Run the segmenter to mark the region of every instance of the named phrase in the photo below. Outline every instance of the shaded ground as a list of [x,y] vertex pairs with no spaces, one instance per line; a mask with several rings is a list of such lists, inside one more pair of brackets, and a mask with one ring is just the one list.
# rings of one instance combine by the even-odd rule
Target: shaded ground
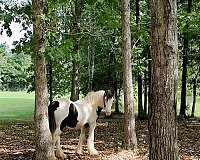
[[[104,120],[99,120],[98,125],[95,131],[95,145],[100,154],[99,156],[89,156],[86,147],[84,147],[84,154],[80,156],[75,154],[75,149],[78,142],[79,132],[78,130],[65,130],[65,133],[61,137],[61,143],[64,151],[67,156],[67,159],[73,160],[77,160],[79,159],[84,160],[91,159],[98,160],[102,159],[119,160],[127,160],[131,159],[138,160],[143,160],[148,159],[148,136],[147,121],[137,121],[136,124],[138,143],[138,149],[134,153],[130,151],[124,151],[121,149],[122,145],[122,119],[106,119]],[[33,156],[34,152],[34,126],[32,122],[23,122],[19,121],[11,122],[0,121],[0,160],[31,160]],[[178,138],[179,152],[181,156],[181,159],[189,160],[196,159],[200,159],[200,121],[188,121],[184,122],[178,122]]]

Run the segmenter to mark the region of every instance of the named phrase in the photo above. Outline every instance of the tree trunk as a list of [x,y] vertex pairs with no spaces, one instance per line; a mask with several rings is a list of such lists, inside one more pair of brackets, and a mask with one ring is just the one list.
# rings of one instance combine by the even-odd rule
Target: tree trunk
[[184,47],[183,56],[182,71],[182,82],[181,97],[180,115],[181,116],[185,118],[187,117],[186,115],[186,111],[187,105],[186,105],[187,87],[187,65],[188,57],[187,59],[188,45],[188,39],[184,37]]
[[114,86],[115,100],[115,113],[119,113],[119,100],[120,92],[120,88],[119,91],[119,95],[118,92],[117,82],[115,79]]
[[79,99],[80,89],[80,63],[79,59],[80,47],[80,38],[78,34],[81,32],[81,27],[80,29],[81,21],[81,15],[83,4],[83,0],[75,0],[75,10],[73,11],[74,21],[73,27],[75,36],[74,39],[74,58],[72,64],[73,62],[72,77],[72,85],[71,98],[69,98],[73,101],[75,101]]
[[142,102],[143,104],[142,99],[142,78],[140,73],[138,71],[138,118],[141,119],[143,118],[143,107]]
[[192,110],[191,117],[195,118],[194,117],[195,108],[196,102],[196,93],[197,83],[196,85],[197,82],[195,78],[193,81],[193,101]]
[[[114,75],[115,73],[114,82],[114,86],[115,100],[115,112],[117,113],[121,112],[119,110],[119,99],[121,92],[121,88],[119,82],[120,84],[119,80],[118,75],[119,74],[117,69],[115,67],[114,69]],[[113,59],[115,65],[116,63],[116,56],[114,53],[114,58]]]
[[[186,105],[187,89],[187,70],[188,56],[189,48],[188,33],[189,25],[189,21],[187,21],[186,28],[186,32],[184,34],[184,46],[183,55],[182,72],[182,83],[181,98],[180,115],[180,116],[185,118],[187,117],[186,114],[187,105]],[[191,13],[192,5],[192,0],[188,0],[188,4],[187,13]]]
[[[141,73],[142,72],[138,71],[138,77],[137,75],[138,80],[137,78],[138,84],[138,117],[139,119],[143,118],[143,107],[142,102],[143,104],[142,97],[142,78]],[[136,5],[136,18],[137,32],[141,31],[140,30],[140,0],[137,0],[135,1]],[[140,65],[140,60],[138,57],[138,65]],[[139,38],[138,36],[137,38]]]
[[151,77],[151,97],[150,101],[151,105],[151,113],[149,123],[150,140],[149,147],[150,151],[149,158],[151,160],[175,160],[179,159],[178,156],[177,135],[176,122],[176,96],[177,90],[178,68],[177,52],[178,48],[177,35],[177,4],[176,0],[167,0],[163,1],[157,0],[151,0],[151,56],[152,60]]
[[[88,46],[88,65],[89,63],[88,70],[89,77],[88,86],[88,91],[91,91],[93,88],[93,80],[95,68],[95,49],[93,45],[90,49],[90,44]],[[92,47],[92,54],[91,51],[89,50],[91,50]]]
[[145,71],[144,78],[144,113],[143,113],[146,118],[147,115],[147,107],[148,93],[148,84],[147,75],[147,71]]
[[132,72],[131,53],[131,42],[130,23],[130,0],[122,0],[122,43],[123,63],[123,79],[124,99],[124,148],[126,149],[130,149],[137,145],[137,141],[135,129],[135,125],[134,108],[133,86],[132,77]]
[[34,40],[35,44],[34,48],[35,54],[35,103],[36,101],[35,110],[35,118],[36,130],[35,141],[36,145],[35,158],[37,160],[43,160],[45,159],[50,160],[54,160],[55,158],[54,151],[54,147],[52,141],[51,133],[50,133],[48,121],[48,92],[47,87],[46,70],[45,53],[44,55],[45,50],[44,27],[45,29],[44,22],[44,6],[45,4],[44,0],[33,0],[33,24]]
[[52,64],[52,60],[49,60],[49,93],[50,91],[49,96],[49,100],[51,104],[53,101],[53,71]]
[[151,96],[150,90],[151,84],[150,86],[151,82],[151,63],[152,63],[150,51],[150,47],[149,46],[148,59],[148,117],[150,117],[151,113],[151,102],[150,104]]

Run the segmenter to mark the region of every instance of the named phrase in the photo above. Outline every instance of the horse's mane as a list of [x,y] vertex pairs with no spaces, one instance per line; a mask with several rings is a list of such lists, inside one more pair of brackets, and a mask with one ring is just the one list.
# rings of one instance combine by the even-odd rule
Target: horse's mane
[[85,97],[81,100],[84,101],[86,103],[90,104],[99,103],[99,101],[100,99],[103,103],[103,98],[105,91],[101,90],[99,91],[92,91],[87,94],[86,97]]

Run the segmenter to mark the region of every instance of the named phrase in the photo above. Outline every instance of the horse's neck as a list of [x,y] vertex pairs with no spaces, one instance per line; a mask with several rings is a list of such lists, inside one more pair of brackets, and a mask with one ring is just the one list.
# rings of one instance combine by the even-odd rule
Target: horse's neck
[[84,101],[89,105],[96,110],[98,106],[101,107],[105,106],[104,105],[103,98],[102,94],[103,95],[101,92],[103,91],[99,91],[99,93],[95,93],[95,94],[91,96],[86,98]]

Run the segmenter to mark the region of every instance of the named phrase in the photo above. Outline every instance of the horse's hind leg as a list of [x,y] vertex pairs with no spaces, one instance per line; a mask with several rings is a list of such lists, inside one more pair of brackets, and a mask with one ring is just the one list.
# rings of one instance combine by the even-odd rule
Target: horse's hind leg
[[82,154],[82,147],[83,143],[85,140],[85,129],[86,131],[85,127],[82,127],[81,129],[81,133],[79,137],[79,140],[78,145],[76,151],[76,153],[81,154]]
[[57,129],[54,134],[54,141],[56,146],[56,150],[55,154],[58,159],[63,160],[64,160],[65,156],[65,155],[62,150],[60,143],[60,137],[61,131],[58,129]]

